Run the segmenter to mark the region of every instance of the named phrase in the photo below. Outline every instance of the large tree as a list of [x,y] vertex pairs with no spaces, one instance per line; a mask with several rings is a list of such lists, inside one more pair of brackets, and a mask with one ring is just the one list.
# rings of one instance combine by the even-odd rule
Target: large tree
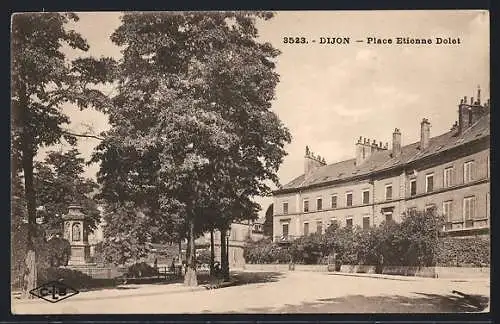
[[86,230],[90,231],[96,228],[101,216],[94,196],[98,188],[97,183],[92,179],[83,177],[85,161],[80,155],[77,149],[72,149],[66,152],[53,151],[48,153],[43,162],[35,162],[35,173],[34,180],[37,202],[37,207],[42,207],[38,213],[44,219],[43,226],[46,230],[63,230],[63,221],[62,216],[68,212],[68,206],[77,203],[83,207],[83,212],[88,218]]
[[[156,199],[155,209],[148,212],[148,217],[161,220],[161,224],[181,224],[176,228],[186,230],[189,245],[186,284],[196,285],[194,238],[198,233],[216,227],[224,234],[233,220],[255,218],[257,207],[251,197],[270,194],[270,189],[265,183],[266,179],[278,182],[276,172],[285,154],[284,145],[290,141],[290,134],[270,107],[278,77],[273,59],[280,53],[269,44],[257,42],[257,30],[254,23],[257,18],[269,19],[273,14],[257,12],[187,12],[183,13],[130,13],[123,16],[121,25],[112,36],[112,41],[123,48],[123,58],[119,65],[118,95],[114,99],[114,105],[110,113],[111,128],[95,157],[102,161],[99,179],[103,184],[103,196],[116,201],[132,201],[143,204]],[[136,158],[141,160],[147,157],[149,166],[143,169],[132,165],[128,161]],[[124,167],[115,164],[117,155],[125,160]],[[138,186],[139,190],[132,192],[129,188]]]
[[13,168],[14,172],[21,171],[23,175],[27,214],[29,229],[27,237],[26,272],[24,291],[27,298],[32,296],[27,292],[36,286],[36,257],[34,247],[36,212],[36,195],[33,176],[34,160],[40,146],[49,146],[59,142],[63,138],[71,144],[75,144],[76,136],[63,127],[71,122],[69,118],[62,110],[62,104],[70,102],[82,109],[91,106],[102,109],[106,106],[106,96],[98,90],[93,85],[108,81],[108,69],[113,63],[111,59],[103,58],[97,60],[90,58],[77,58],[70,63],[61,49],[63,45],[86,52],[89,46],[79,33],[65,28],[69,21],[78,21],[77,15],[70,13],[25,13],[14,15],[12,19],[11,38],[11,98],[12,124]]

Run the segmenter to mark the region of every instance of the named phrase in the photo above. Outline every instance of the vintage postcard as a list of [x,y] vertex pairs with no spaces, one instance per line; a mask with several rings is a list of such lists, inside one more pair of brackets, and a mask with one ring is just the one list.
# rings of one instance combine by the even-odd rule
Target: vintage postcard
[[489,12],[485,10],[399,11],[254,11],[15,13],[11,21],[11,193],[11,308],[13,314],[43,314],[356,313],[451,313],[490,312],[490,139]]

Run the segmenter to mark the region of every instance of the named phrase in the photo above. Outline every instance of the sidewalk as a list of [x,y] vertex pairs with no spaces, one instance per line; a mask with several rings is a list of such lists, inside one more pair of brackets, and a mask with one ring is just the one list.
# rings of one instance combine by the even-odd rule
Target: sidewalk
[[[203,284],[193,288],[185,286],[181,283],[173,283],[171,284],[137,284],[121,285],[113,288],[85,291],[80,292],[74,296],[67,298],[73,301],[100,300],[103,299],[116,299],[141,296],[147,296],[167,294],[173,294],[194,291],[200,291],[207,290]],[[30,304],[44,302],[46,302],[38,298],[34,299],[24,299],[12,298],[12,303],[21,304]]]
[[358,273],[331,272],[327,272],[328,275],[345,276],[358,277],[373,278],[382,279],[404,281],[411,281],[434,280],[459,282],[489,281],[489,278],[459,278],[461,277],[453,278],[434,278],[428,277],[410,276],[394,275],[380,274]]

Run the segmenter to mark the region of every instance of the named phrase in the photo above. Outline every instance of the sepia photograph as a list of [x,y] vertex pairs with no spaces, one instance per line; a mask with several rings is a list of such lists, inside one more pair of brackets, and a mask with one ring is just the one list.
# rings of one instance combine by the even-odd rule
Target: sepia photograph
[[490,18],[488,10],[417,10],[321,11],[18,12],[11,15],[11,229],[10,298],[12,314],[285,314],[490,313]]

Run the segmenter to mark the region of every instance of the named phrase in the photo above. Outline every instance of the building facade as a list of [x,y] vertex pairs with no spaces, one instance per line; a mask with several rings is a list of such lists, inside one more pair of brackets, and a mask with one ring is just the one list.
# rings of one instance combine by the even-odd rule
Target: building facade
[[335,221],[341,226],[358,226],[365,228],[377,225],[386,220],[400,221],[403,213],[430,208],[445,216],[444,234],[449,235],[488,235],[490,224],[490,102],[481,103],[479,88],[477,99],[464,97],[459,103],[458,118],[449,132],[434,137],[430,136],[430,122],[424,118],[420,124],[420,141],[405,146],[401,146],[401,133],[399,129],[393,131],[392,146],[360,137],[355,144],[356,156],[352,159],[327,165],[324,159],[315,155],[306,147],[304,173],[273,193],[274,202],[273,229],[275,242],[288,242],[298,237],[315,232],[321,232]]
[[[248,241],[257,241],[263,238],[263,219],[258,219],[251,222],[235,222],[231,224],[229,232],[229,239],[228,241],[229,245],[228,254],[229,266],[232,268],[241,268],[245,265],[244,252],[244,248]],[[197,250],[205,249],[210,250],[210,233],[206,233],[195,241]],[[220,244],[220,238],[221,236],[219,231],[214,231],[214,246],[215,260],[220,262],[221,249]]]

